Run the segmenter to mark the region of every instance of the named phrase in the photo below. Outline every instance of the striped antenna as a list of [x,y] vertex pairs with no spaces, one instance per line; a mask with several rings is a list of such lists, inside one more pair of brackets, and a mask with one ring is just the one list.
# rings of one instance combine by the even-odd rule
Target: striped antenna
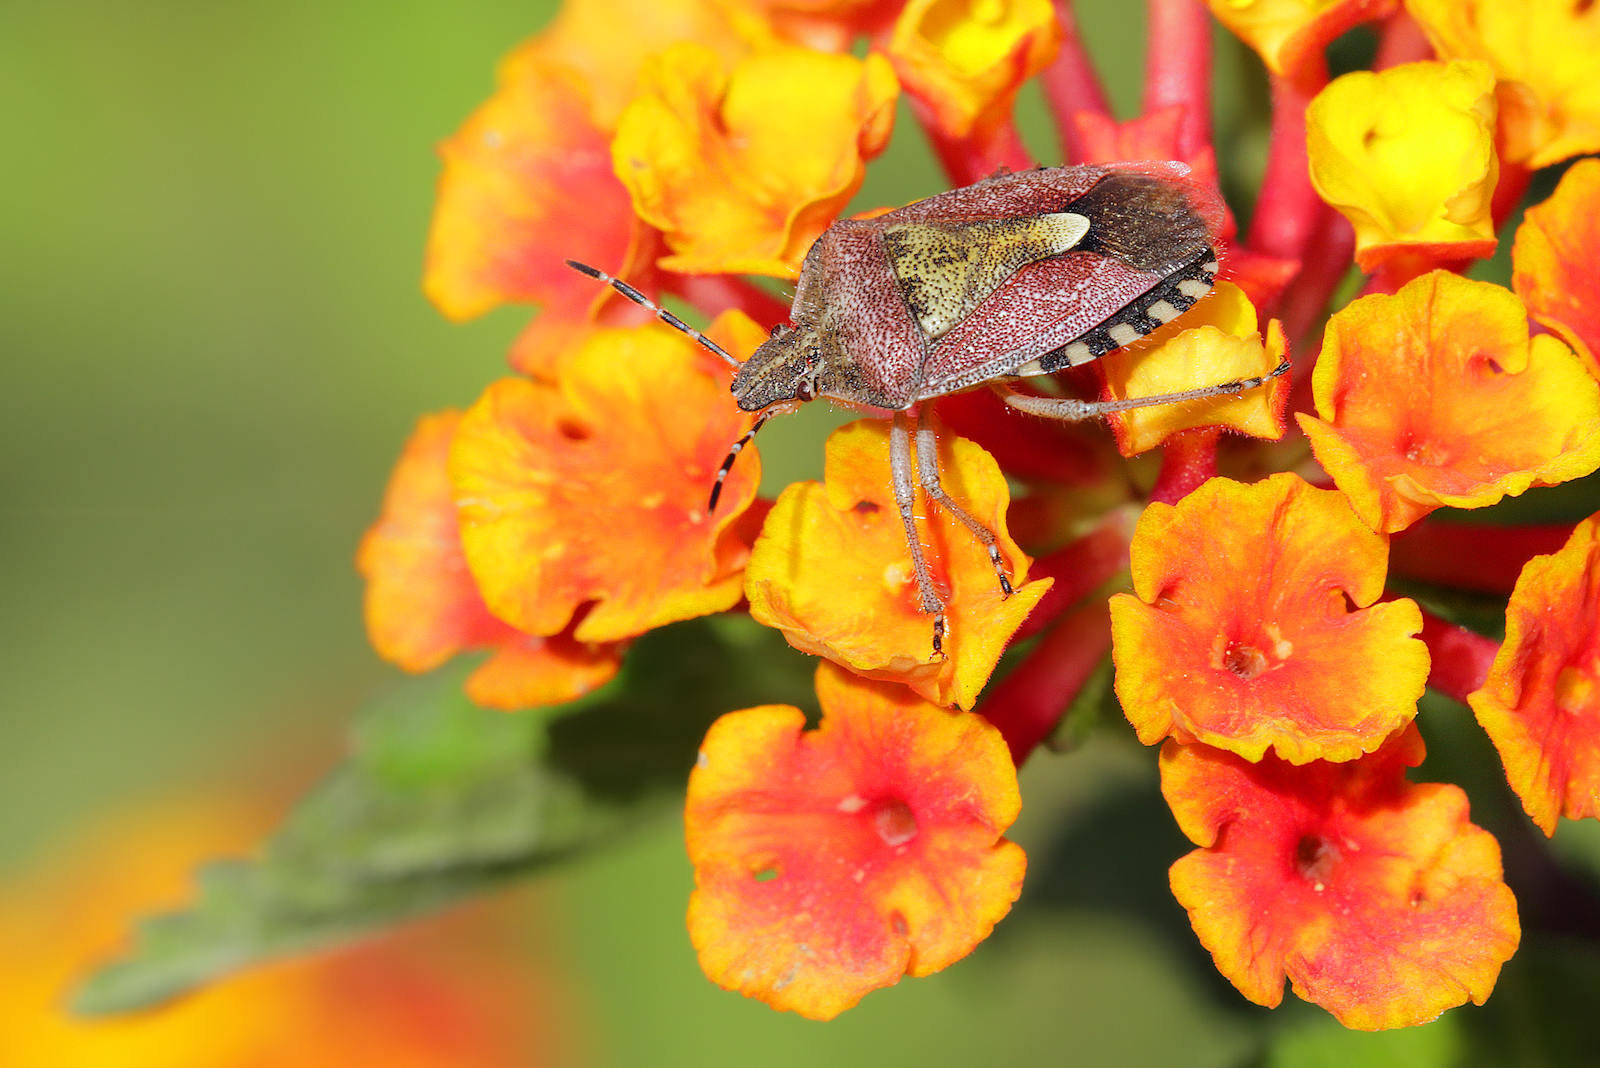
[[707,511],[708,515],[714,512],[720,497],[725,479],[730,472],[739,454],[753,439],[758,431],[771,416],[771,409],[759,415],[751,427],[733,446],[717,472],[712,490],[710,494]]
[[565,263],[574,270],[609,285],[624,296],[655,314],[659,319],[693,339],[735,368],[741,366],[741,362],[716,343],[629,284],[597,268],[568,258]]

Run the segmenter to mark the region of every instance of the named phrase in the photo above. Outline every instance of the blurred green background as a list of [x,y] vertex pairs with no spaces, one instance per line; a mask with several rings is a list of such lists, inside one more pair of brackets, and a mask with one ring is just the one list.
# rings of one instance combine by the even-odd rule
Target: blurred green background
[[[527,313],[513,308],[461,327],[445,323],[419,295],[420,260],[437,168],[433,147],[489,92],[495,59],[547,20],[552,0],[250,5],[98,1],[10,7],[0,18],[0,91],[4,94],[3,341],[4,588],[0,872],[15,872],[100,814],[176,789],[229,791],[245,766],[303,785],[339,756],[351,710],[393,675],[366,647],[352,557],[402,441],[420,412],[467,404],[504,366],[502,355]],[[1032,1063],[1225,1065],[1253,1060],[1268,1030],[1329,1029],[1326,1016],[1294,1004],[1274,1015],[1249,1007],[1216,975],[1166,890],[1165,866],[1186,848],[1157,797],[1151,755],[1124,738],[1099,740],[1071,759],[1041,756],[1023,778],[1028,808],[1017,831],[1033,867],[1022,904],[989,942],[947,974],[880,992],[831,1025],[814,1025],[715,989],[700,976],[682,924],[691,878],[671,811],[620,846],[552,878],[544,951],[569,976],[594,1065],[742,1065]],[[1124,106],[1137,96],[1139,18],[1122,3],[1086,4],[1083,24]],[[939,186],[910,123],[871,174],[865,200],[892,202]],[[816,472],[815,427],[772,427],[763,448],[781,478]],[[1249,169],[1261,142],[1223,125],[1228,166]],[[1432,1029],[1380,1047],[1389,1052],[1451,1040]],[[1228,74],[1230,97],[1253,96],[1260,83]]]

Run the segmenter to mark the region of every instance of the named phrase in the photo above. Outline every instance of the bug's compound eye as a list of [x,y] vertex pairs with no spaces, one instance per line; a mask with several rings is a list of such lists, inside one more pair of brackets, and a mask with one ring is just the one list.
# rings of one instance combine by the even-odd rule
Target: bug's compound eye
[[814,346],[807,350],[802,370],[796,384],[796,398],[802,401],[808,401],[816,398],[816,379],[822,364],[821,351]]
[[798,382],[796,390],[796,398],[802,401],[809,401],[815,399],[815,385],[813,379],[809,376],[803,378]]

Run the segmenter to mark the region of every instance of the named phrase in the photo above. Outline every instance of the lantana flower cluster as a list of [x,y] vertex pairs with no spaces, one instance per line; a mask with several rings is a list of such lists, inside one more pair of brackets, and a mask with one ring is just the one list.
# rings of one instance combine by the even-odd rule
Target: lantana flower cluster
[[[873,989],[945,968],[980,943],[1019,897],[1024,851],[1004,837],[1021,804],[1016,775],[1109,654],[1117,698],[1140,741],[1160,748],[1161,790],[1194,850],[1171,866],[1171,888],[1218,968],[1251,1002],[1278,1005],[1285,983],[1353,1029],[1408,1027],[1489,995],[1521,932],[1495,838],[1473,823],[1459,786],[1411,780],[1425,750],[1413,721],[1425,686],[1470,704],[1536,825],[1600,816],[1600,514],[1573,526],[1468,525],[1454,515],[1600,468],[1600,160],[1580,160],[1509,235],[1534,171],[1600,149],[1600,8],[1538,0],[1152,0],[1141,113],[1115,120],[1067,3],[1039,0],[567,0],[553,23],[503,60],[492,96],[446,142],[423,287],[444,315],[463,320],[508,302],[539,307],[509,354],[511,370],[469,409],[426,416],[410,439],[360,554],[370,635],[384,657],[417,672],[469,651],[487,654],[466,685],[477,702],[514,711],[561,704],[607,683],[639,635],[691,616],[743,611],[817,658],[818,727],[787,705],[727,711],[709,731],[688,782],[689,936],[712,981],[812,1018],[831,1018]],[[999,589],[988,553],[965,526],[918,497],[917,529],[948,612],[943,655],[934,654],[892,491],[885,414],[869,412],[827,440],[824,477],[762,500],[756,447],[744,448],[712,513],[706,499],[726,452],[751,424],[729,396],[730,369],[701,345],[563,263],[577,258],[702,322],[711,339],[743,358],[790,312],[765,278],[792,285],[817,235],[849,211],[868,166],[894,135],[926,138],[945,172],[928,193],[1039,164],[1012,122],[1018,89],[1036,79],[1053,117],[1063,164],[1176,159],[1201,183],[1217,182],[1210,93],[1212,15],[1258,52],[1273,90],[1270,152],[1246,228],[1228,218],[1217,292],[1151,337],[1037,388],[1087,398],[1139,397],[1264,374],[1290,357],[1293,374],[1241,395],[1128,411],[1100,424],[1062,424],[1015,414],[982,388],[926,402],[948,494],[994,534],[1016,592]],[[1503,643],[1456,625],[1391,590],[1392,578],[1509,594]],[[1373,68],[1329,79],[1327,45],[1363,24],[1378,42]],[[1462,273],[1513,239],[1512,289]],[[1328,313],[1354,266],[1361,295]]]

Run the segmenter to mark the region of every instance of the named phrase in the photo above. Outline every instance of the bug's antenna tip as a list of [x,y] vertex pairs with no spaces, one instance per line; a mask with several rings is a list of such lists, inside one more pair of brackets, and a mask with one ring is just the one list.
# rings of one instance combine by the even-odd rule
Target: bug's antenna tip
[[567,266],[590,277],[598,279],[603,278],[602,273],[598,269],[570,258],[564,261]]
[[1289,371],[1292,365],[1287,357],[1282,357],[1278,365],[1270,373],[1270,377],[1274,378],[1279,377]]

